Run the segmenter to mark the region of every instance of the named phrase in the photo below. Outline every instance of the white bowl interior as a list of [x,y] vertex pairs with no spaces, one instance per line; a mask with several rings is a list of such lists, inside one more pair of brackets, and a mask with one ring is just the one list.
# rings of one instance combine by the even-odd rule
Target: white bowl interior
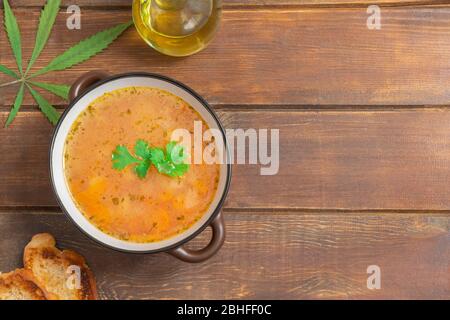
[[[221,164],[221,169],[218,187],[216,194],[209,208],[202,218],[186,231],[171,238],[162,241],[150,243],[135,243],[121,240],[113,237],[103,232],[90,223],[80,211],[73,200],[65,178],[64,169],[64,151],[65,141],[68,134],[73,123],[81,112],[93,101],[104,94],[118,89],[135,86],[151,87],[161,89],[169,92],[183,99],[197,111],[211,128],[220,129],[216,120],[197,98],[185,89],[170,82],[148,76],[133,76],[131,77],[124,77],[109,81],[92,90],[82,97],[68,112],[57,130],[54,141],[51,157],[51,165],[52,177],[56,192],[62,204],[67,212],[78,226],[98,241],[107,245],[121,250],[141,252],[156,250],[175,245],[189,237],[193,234],[206,223],[214,212],[218,205],[226,188],[227,180],[228,168],[227,164]],[[226,144],[222,140],[224,148],[223,154],[226,154]]]

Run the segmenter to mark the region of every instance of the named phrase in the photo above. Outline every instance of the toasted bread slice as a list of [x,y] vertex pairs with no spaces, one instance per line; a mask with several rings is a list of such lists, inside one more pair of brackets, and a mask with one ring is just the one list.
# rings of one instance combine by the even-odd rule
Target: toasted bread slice
[[24,254],[24,267],[32,272],[39,286],[45,289],[47,294],[47,298],[57,300],[93,300],[97,299],[97,293],[95,280],[93,275],[82,256],[70,250],[65,250],[61,251],[55,247],[55,240],[53,236],[46,233],[35,235],[29,244],[25,247]]
[[29,270],[21,269],[14,270],[16,271],[3,274],[0,274],[0,300],[46,300],[45,294],[43,290],[34,282],[34,278],[32,274]]

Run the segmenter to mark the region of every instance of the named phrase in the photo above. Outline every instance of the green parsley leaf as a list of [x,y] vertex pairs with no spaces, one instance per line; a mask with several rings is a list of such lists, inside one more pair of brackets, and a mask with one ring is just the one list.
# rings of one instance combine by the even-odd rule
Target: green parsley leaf
[[182,164],[185,159],[186,159],[187,155],[183,146],[176,143],[177,142],[171,141],[166,146],[167,158],[168,156],[169,161],[170,161],[175,164]]
[[135,168],[135,172],[139,178],[143,179],[144,178],[145,178],[151,165],[151,162],[148,160],[142,160]]
[[156,165],[156,164],[164,162],[166,160],[165,157],[164,151],[162,149],[158,148],[154,147],[156,148],[153,148],[152,147],[150,161],[151,159],[152,163]]
[[172,177],[178,177],[182,176],[188,171],[189,167],[189,165],[187,164],[181,163],[183,164],[175,164],[170,172],[166,173],[168,175]]
[[148,143],[143,140],[139,139],[141,140],[137,140],[134,151],[136,155],[143,159],[146,159],[150,157],[151,155],[151,149],[148,144]]
[[155,163],[154,164],[159,173],[160,173],[171,176],[172,173],[174,169],[174,165],[170,162],[166,160],[163,161]]
[[113,152],[112,156],[113,166],[114,169],[121,170],[125,169],[128,165],[136,163],[139,163],[140,161],[131,155],[125,145],[120,145],[116,147],[116,148]]
[[[179,177],[185,174],[189,170],[189,165],[183,163],[187,155],[185,154],[183,146],[180,145],[175,142],[171,141],[166,146],[166,154],[164,158],[160,158],[159,161],[153,162],[157,170],[161,173],[167,175],[171,177]],[[162,150],[158,152],[164,154]]]
[[145,178],[152,164],[154,165],[157,171],[162,174],[172,177],[179,177],[185,174],[189,170],[189,165],[182,162],[187,156],[183,147],[175,142],[169,142],[166,146],[166,150],[156,147],[150,147],[148,143],[141,139],[136,142],[134,149],[135,156],[132,155],[125,146],[121,145],[117,146],[112,155],[113,169],[122,170],[131,165],[135,165],[134,170],[136,174],[139,178]]

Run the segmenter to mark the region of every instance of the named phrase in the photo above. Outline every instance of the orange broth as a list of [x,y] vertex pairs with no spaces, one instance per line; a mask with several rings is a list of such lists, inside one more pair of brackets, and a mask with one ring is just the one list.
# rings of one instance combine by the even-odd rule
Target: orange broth
[[196,111],[182,99],[162,90],[146,87],[131,87],[110,92],[95,100],[80,115],[74,123],[66,140],[64,155],[64,164],[66,180],[73,198],[79,209],[90,222],[105,233],[122,240],[143,243],[165,240],[187,230],[206,213],[215,195],[219,178],[219,165],[203,164],[191,164],[187,173],[178,179],[159,174],[153,165],[145,178],[141,180],[133,171],[133,165],[122,171],[118,171],[112,168],[112,152],[119,145],[125,145],[132,152],[137,139],[143,139],[153,146],[165,148],[174,129],[183,128],[193,132],[194,121],[203,121],[203,130],[209,129],[206,123]]

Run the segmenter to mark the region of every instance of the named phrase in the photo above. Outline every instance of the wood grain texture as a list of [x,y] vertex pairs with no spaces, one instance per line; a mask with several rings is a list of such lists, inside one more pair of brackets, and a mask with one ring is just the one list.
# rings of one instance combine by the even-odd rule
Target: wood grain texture
[[[226,204],[227,208],[278,208],[337,209],[416,210],[450,210],[450,190],[447,185],[450,178],[450,109],[424,109],[418,110],[366,111],[347,110],[329,111],[306,110],[302,111],[234,111],[220,110],[219,115],[226,128],[280,129],[280,169],[278,175],[261,177],[259,165],[235,165],[231,190]],[[0,170],[0,206],[56,206],[49,181],[48,166],[48,152],[52,128],[39,112],[23,111],[9,129],[0,129],[0,152],[2,159]],[[1,112],[0,123],[5,121],[7,113]]]
[[[450,299],[450,192],[448,186],[450,175],[450,127],[449,87],[445,85],[450,75],[450,6],[447,1],[409,0],[382,0],[369,3],[382,5],[382,31],[367,30],[366,0],[226,0],[222,28],[214,42],[206,51],[188,58],[174,59],[160,55],[146,46],[134,30],[129,30],[106,51],[89,61],[64,72],[51,73],[39,80],[69,84],[84,72],[100,68],[115,74],[132,70],[161,73],[185,82],[211,102],[227,128],[257,128],[280,129],[280,173],[271,177],[259,176],[259,166],[235,166],[231,191],[225,206],[228,234],[225,246],[216,257],[200,265],[184,264],[165,254],[147,255],[129,255],[104,249],[83,235],[57,210],[48,175],[48,148],[53,129],[36,109],[28,94],[23,109],[10,129],[0,128],[0,271],[8,271],[20,266],[22,249],[34,233],[53,232],[61,247],[75,249],[84,255],[96,274],[102,299],[270,299],[359,298]],[[129,0],[78,0],[82,10],[82,31],[70,31],[65,28],[66,13],[61,11],[54,31],[35,69],[43,66],[54,57],[88,35],[130,19]],[[41,0],[10,0],[22,30],[25,61],[31,55]],[[382,268],[382,290],[368,290],[366,268],[375,264]],[[17,87],[0,90],[0,124],[4,123]],[[4,32],[0,27],[0,63],[14,68],[15,64],[7,44]],[[192,247],[201,247],[210,235],[206,232],[193,242]],[[57,98],[44,95],[61,109],[66,104]],[[45,207],[51,211],[37,211],[31,207]],[[15,207],[28,208],[24,211],[9,211]],[[0,84],[8,80],[0,73]]]
[[[384,5],[404,5],[441,3],[446,1],[432,0],[375,0],[371,1],[365,0],[222,0],[223,5],[224,7],[233,6],[300,6],[351,6],[360,5],[360,6],[373,4]],[[77,0],[76,4],[82,7],[103,7],[108,10],[108,6],[118,7],[127,7],[131,5],[132,0]],[[8,0],[12,6],[41,6],[46,1],[42,0]],[[62,0],[62,5],[67,6],[73,4],[73,1],[67,0]]]
[[[0,227],[2,254],[0,258],[0,271],[7,271],[20,266],[22,250],[33,234],[40,232],[52,232],[61,247],[75,249],[85,256],[96,276],[101,297],[111,299],[297,299],[324,298],[340,299],[379,298],[429,298],[450,299],[450,227],[448,218],[437,215],[415,214],[386,215],[370,214],[336,214],[314,215],[298,213],[276,213],[272,214],[227,212],[226,217],[228,231],[227,240],[219,254],[207,262],[197,265],[183,263],[165,254],[145,255],[134,255],[119,253],[101,247],[85,237],[61,214],[27,213],[0,213]],[[366,284],[368,276],[366,270],[369,265],[378,265],[381,269],[381,290],[368,290]],[[198,248],[207,242],[207,233],[202,235],[189,246]]]
[[[216,39],[208,49],[189,58],[177,59],[163,56],[146,46],[134,30],[129,30],[105,52],[82,64],[67,71],[52,73],[38,79],[69,84],[84,72],[93,69],[103,69],[115,74],[132,70],[161,73],[178,79],[194,88],[210,102],[215,104],[326,105],[447,105],[450,99],[450,87],[443,85],[450,77],[450,44],[447,37],[450,32],[450,7],[384,8],[382,30],[368,30],[366,26],[367,12],[360,8],[345,8],[253,10],[225,10],[222,28]],[[36,67],[42,67],[52,58],[81,39],[102,29],[128,20],[131,16],[128,9],[108,11],[92,9],[83,12],[82,31],[70,31],[65,28],[65,13],[60,14],[56,28]],[[39,10],[19,9],[16,12],[22,28],[25,57],[30,57]],[[11,53],[2,49],[0,57],[0,63],[14,68],[14,63]],[[1,91],[5,103],[12,103],[17,88],[8,88]],[[7,47],[4,32],[0,32],[0,48]],[[52,97],[52,103],[64,103]],[[0,82],[6,78],[0,75]],[[31,103],[28,96],[26,103]]]

